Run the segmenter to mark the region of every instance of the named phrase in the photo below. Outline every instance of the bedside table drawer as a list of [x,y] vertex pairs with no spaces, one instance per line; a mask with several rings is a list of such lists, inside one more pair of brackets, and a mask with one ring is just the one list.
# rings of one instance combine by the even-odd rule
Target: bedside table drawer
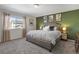
[[62,38],[63,40],[67,40],[67,33],[62,33]]
[[67,39],[67,36],[62,35],[62,39]]
[[62,36],[67,36],[67,34],[66,33],[62,33]]

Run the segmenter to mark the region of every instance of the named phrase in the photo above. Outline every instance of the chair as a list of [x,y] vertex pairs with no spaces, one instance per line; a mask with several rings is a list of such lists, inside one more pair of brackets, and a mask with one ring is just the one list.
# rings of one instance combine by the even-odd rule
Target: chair
[[75,46],[76,54],[78,52],[79,48],[79,32],[77,32],[76,35]]

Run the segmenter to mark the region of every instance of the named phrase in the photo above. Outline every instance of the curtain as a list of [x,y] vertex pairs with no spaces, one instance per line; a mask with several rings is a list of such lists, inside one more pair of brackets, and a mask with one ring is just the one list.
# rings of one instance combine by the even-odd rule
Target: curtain
[[0,38],[0,42],[3,42],[3,22],[4,16],[3,12],[0,12],[0,21],[1,25],[0,23],[1,28],[0,26],[1,30],[0,28],[0,35],[1,33]]
[[26,18],[24,18],[23,21],[23,37],[26,37]]
[[10,39],[10,32],[9,28],[10,22],[9,24],[10,16],[11,15],[4,13],[3,24],[3,38],[2,42],[9,41]]

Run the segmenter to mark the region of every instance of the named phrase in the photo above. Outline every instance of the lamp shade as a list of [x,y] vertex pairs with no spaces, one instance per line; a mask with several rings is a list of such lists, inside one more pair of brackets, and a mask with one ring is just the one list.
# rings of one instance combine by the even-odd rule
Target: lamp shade
[[65,30],[68,28],[64,27],[62,29],[63,31],[67,31]]

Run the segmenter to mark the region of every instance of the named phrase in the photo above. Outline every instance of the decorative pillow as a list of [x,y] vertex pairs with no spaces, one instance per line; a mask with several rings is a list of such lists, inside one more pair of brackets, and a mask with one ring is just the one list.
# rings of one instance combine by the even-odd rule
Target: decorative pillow
[[49,27],[50,31],[54,31],[54,26],[51,26]]

